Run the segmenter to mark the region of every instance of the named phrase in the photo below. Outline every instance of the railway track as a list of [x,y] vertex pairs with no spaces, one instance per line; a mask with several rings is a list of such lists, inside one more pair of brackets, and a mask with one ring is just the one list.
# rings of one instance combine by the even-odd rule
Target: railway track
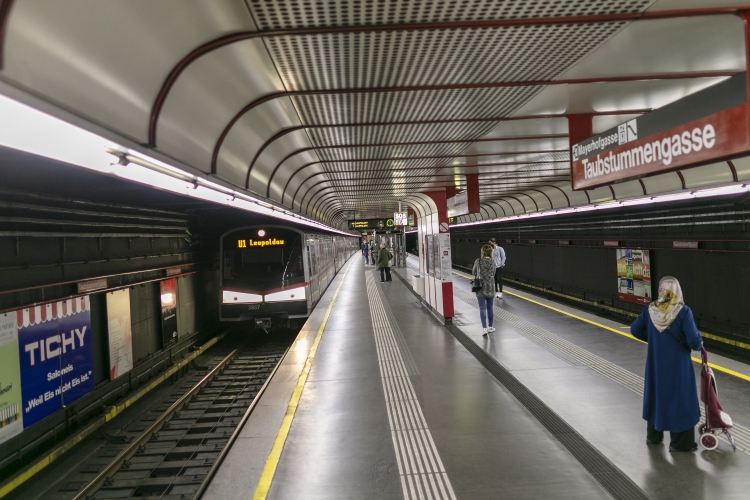
[[185,378],[182,384],[175,387],[174,393],[151,409],[150,415],[130,423],[118,436],[104,435],[113,442],[102,446],[88,459],[72,467],[64,482],[59,483],[37,498],[74,499],[118,499],[137,498],[141,499],[184,500],[194,498],[230,440],[253,408],[256,398],[286,352],[288,343],[262,346],[238,347],[227,354],[210,358],[209,365]]

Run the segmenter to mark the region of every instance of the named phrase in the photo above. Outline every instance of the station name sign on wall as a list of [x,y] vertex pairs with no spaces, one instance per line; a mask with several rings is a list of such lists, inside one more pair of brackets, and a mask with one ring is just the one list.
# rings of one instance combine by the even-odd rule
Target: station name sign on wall
[[632,120],[572,146],[571,151],[571,176],[573,189],[591,188],[672,170],[682,167],[699,165],[750,151],[750,136],[748,132],[748,113],[746,75],[741,73],[725,81]]

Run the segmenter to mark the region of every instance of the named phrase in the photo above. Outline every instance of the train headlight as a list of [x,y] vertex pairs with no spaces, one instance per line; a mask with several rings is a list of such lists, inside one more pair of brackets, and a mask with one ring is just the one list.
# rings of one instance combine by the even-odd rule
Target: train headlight
[[262,295],[224,290],[222,293],[222,302],[225,304],[241,304],[260,303],[263,299]]
[[274,302],[299,301],[306,300],[305,286],[289,289],[279,292],[272,293],[265,296],[265,302],[269,303]]
[[266,233],[265,230],[261,230],[263,229],[259,230],[258,230],[257,234],[259,238],[261,238],[265,237]]

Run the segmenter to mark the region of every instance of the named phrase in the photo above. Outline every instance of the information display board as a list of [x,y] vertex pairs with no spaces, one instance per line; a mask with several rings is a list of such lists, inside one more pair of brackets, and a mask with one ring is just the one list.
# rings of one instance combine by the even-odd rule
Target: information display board
[[18,324],[18,342],[21,374],[23,426],[27,428],[78,399],[94,389],[91,322],[88,295],[57,303],[22,310],[18,317],[22,319]]
[[396,226],[406,226],[408,223],[408,213],[406,212],[395,212],[394,215],[393,219],[395,227]]
[[454,196],[447,199],[447,217],[451,218],[470,213],[469,212],[468,195],[468,191],[464,191]]
[[451,243],[450,234],[441,233],[443,234],[439,234],[440,250],[441,281],[445,282],[452,282],[452,271],[451,248]]
[[132,334],[130,304],[130,294],[129,289],[124,289],[106,294],[108,327],[110,374],[111,381],[131,370],[133,366]]
[[385,219],[364,219],[360,220],[348,220],[348,228],[351,229],[365,230],[370,229],[382,229],[386,227],[386,223]]
[[623,249],[616,249],[617,263],[618,293],[619,299],[640,304],[649,304],[652,300],[651,276],[650,267],[650,258],[648,250]]
[[22,398],[18,344],[17,311],[0,314],[0,444],[23,431]]

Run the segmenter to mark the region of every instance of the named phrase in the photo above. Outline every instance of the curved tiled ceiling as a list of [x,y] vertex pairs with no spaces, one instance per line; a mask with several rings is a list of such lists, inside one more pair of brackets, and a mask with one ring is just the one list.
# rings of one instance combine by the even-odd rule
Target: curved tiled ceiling
[[[672,0],[418,0],[406,1],[214,0],[207,2],[132,0],[0,0],[1,79],[160,153],[282,205],[340,227],[355,211],[358,217],[387,213],[412,192],[464,185],[466,173],[479,173],[483,216],[516,210],[541,209],[592,197],[561,188],[569,181],[565,114],[590,113],[600,116],[600,129],[696,91],[722,76],[745,70],[741,22],[721,0],[691,1],[690,5],[714,10],[675,12]],[[693,58],[680,47],[692,47],[691,32],[712,33],[700,42],[722,56]],[[623,43],[645,50],[635,59],[623,52]]]

